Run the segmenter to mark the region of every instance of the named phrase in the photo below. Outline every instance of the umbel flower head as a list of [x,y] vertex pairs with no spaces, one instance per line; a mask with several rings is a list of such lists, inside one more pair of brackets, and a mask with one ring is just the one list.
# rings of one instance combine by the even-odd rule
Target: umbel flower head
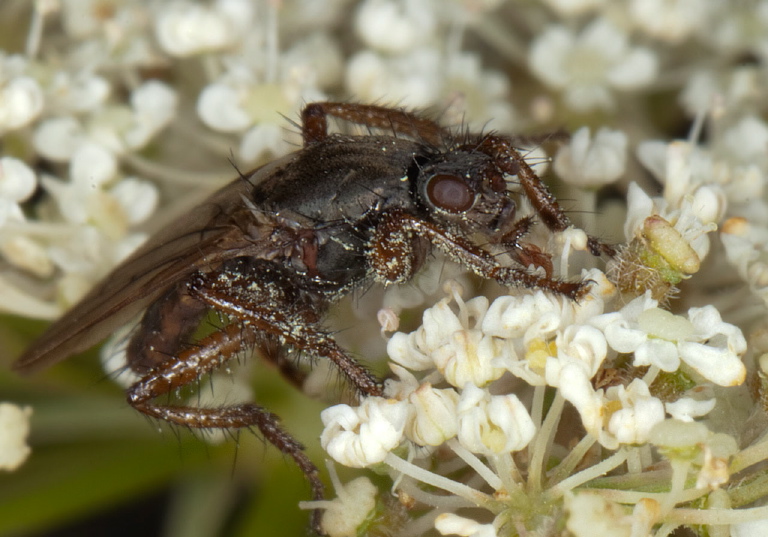
[[[667,377],[679,376],[730,387],[744,382],[746,370],[741,360],[747,345],[738,328],[722,321],[714,308],[692,308],[685,317],[665,311],[646,293],[614,312],[604,312],[617,302],[613,286],[601,272],[594,270],[583,275],[595,283],[589,295],[579,302],[537,291],[498,297],[492,302],[481,296],[464,302],[459,285],[447,285],[448,296],[424,312],[422,326],[409,334],[397,332],[389,340],[388,349],[395,378],[387,382],[386,397],[366,397],[359,406],[339,405],[323,411],[324,430],[321,441],[331,458],[345,466],[374,469],[391,475],[397,495],[432,506],[427,516],[441,532],[463,535],[515,535],[516,527],[543,530],[570,513],[581,519],[582,489],[604,474],[651,456],[653,432],[681,416],[690,421],[711,411],[715,400],[698,401],[693,389],[670,394],[663,388]],[[705,454],[698,438],[682,442],[692,461],[685,471],[708,472],[708,463],[693,453]],[[654,524],[671,512],[678,501],[656,495],[645,499],[638,492],[635,509],[647,509],[650,499],[666,506],[669,513],[657,512]],[[621,367],[630,380],[606,387],[597,387],[601,373]],[[607,506],[596,510],[612,509],[619,521],[630,511],[592,491],[593,496]],[[708,485],[697,488],[694,497],[703,497],[723,482],[702,478]],[[582,424],[565,426],[566,403],[577,412]],[[476,513],[468,519],[445,513],[460,507]],[[648,522],[640,517],[625,524],[628,531]],[[602,460],[587,457],[600,445],[606,455]],[[326,526],[329,535],[340,535],[333,523]],[[674,463],[665,479],[676,479]]]

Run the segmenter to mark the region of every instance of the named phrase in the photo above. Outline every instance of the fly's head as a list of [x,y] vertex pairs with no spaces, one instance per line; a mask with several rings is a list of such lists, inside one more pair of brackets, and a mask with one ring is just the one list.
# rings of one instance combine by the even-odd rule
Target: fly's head
[[434,221],[442,223],[462,235],[478,233],[491,237],[502,235],[514,224],[517,206],[512,194],[507,188],[505,173],[500,170],[492,157],[484,153],[470,149],[459,148],[439,155],[423,164],[420,168],[418,185],[418,195]]

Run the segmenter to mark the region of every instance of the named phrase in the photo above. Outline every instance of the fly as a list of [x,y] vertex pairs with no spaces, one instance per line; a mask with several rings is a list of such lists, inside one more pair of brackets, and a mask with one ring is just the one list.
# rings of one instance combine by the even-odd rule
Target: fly
[[[303,452],[302,445],[280,427],[278,417],[253,402],[217,408],[173,405],[164,397],[223,366],[243,349],[256,348],[272,360],[293,350],[331,361],[361,397],[382,395],[382,383],[336,342],[320,324],[330,305],[357,288],[372,283],[390,284],[408,282],[435,248],[483,278],[509,286],[543,289],[576,300],[586,293],[590,282],[553,279],[550,257],[522,240],[534,224],[534,216],[516,217],[516,195],[527,197],[541,222],[554,232],[565,230],[571,223],[557,201],[515,148],[511,137],[493,134],[459,136],[435,122],[407,111],[371,105],[322,102],[306,105],[301,114],[303,148],[235,180],[176,223],[153,237],[58,321],[13,365],[18,372],[31,373],[92,347],[140,314],[142,319],[132,333],[126,351],[128,367],[140,378],[126,390],[129,404],[148,416],[190,428],[211,429],[257,428],[265,438],[297,463],[311,484],[313,499],[323,499],[323,487],[316,467]],[[328,133],[329,116],[390,134],[357,136]],[[211,309],[230,322],[198,340],[193,335]],[[512,266],[502,265],[485,244],[500,246],[518,263]],[[590,237],[588,246],[594,255],[612,252],[611,248]],[[522,194],[514,194],[508,189],[508,176],[517,176]],[[544,268],[545,275],[525,269],[531,264]],[[290,366],[282,372],[291,377]]]

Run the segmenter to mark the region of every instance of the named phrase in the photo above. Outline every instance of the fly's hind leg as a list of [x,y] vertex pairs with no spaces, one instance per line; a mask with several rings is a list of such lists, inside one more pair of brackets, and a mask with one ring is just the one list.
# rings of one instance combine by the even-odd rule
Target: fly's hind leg
[[[202,376],[215,370],[243,349],[255,345],[257,334],[250,327],[231,324],[206,337],[158,365],[127,390],[129,404],[146,415],[172,423],[196,429],[239,429],[256,427],[263,437],[283,453],[291,457],[303,472],[310,484],[313,499],[320,500],[324,498],[324,488],[317,468],[305,454],[302,445],[280,427],[278,417],[254,403],[244,403],[215,408],[201,408],[192,406],[160,404],[152,402],[158,398],[195,382]],[[313,514],[313,527],[320,533],[319,510]]]
[[[194,327],[199,324],[205,311],[212,307],[230,315],[231,309],[217,308],[217,304],[205,299],[206,295],[200,286],[203,281],[208,283],[228,281],[228,271],[224,270],[207,275],[199,275],[196,281],[179,285],[150,307],[128,348],[128,360],[135,371],[144,376],[127,389],[128,403],[143,414],[157,419],[195,429],[250,429],[255,427],[265,439],[294,460],[309,481],[313,499],[320,500],[324,498],[324,488],[317,468],[305,454],[301,444],[281,428],[278,417],[262,407],[252,403],[242,403],[219,407],[202,407],[157,402],[157,399],[194,384],[238,355],[242,350],[263,345],[265,341],[264,335],[273,336],[285,328],[271,326],[267,314],[262,315],[266,323],[237,322],[238,316],[230,316],[234,322],[207,336],[193,342],[189,340]],[[314,529],[320,533],[320,511],[315,511],[312,521]],[[260,294],[259,298],[277,308],[274,295]],[[233,300],[243,306],[242,302],[234,295]]]
[[303,139],[305,145],[321,141],[328,136],[327,116],[331,116],[352,123],[368,127],[388,130],[395,134],[400,134],[421,140],[431,145],[439,146],[452,138],[451,132],[433,121],[404,110],[380,106],[349,103],[327,102],[310,103],[303,109],[301,114]]
[[[180,349],[155,365],[127,391],[129,404],[148,416],[195,429],[235,429],[256,427],[265,439],[294,460],[309,480],[314,500],[322,499],[324,489],[316,467],[303,452],[303,446],[280,427],[278,418],[258,405],[245,403],[216,408],[202,408],[185,405],[159,404],[156,399],[189,385],[218,368],[237,355],[242,349],[277,342],[276,349],[290,347],[318,358],[330,359],[361,395],[382,395],[382,385],[375,377],[341,348],[330,335],[316,327],[326,304],[318,293],[304,291],[280,266],[268,261],[248,258],[236,258],[227,262],[217,271],[197,274],[159,301],[158,310],[169,311],[183,310],[190,313],[190,321],[199,318],[196,312],[201,309],[213,309],[230,319],[231,323],[219,330],[193,343],[175,340],[191,331],[185,326],[181,327],[175,323],[157,324],[154,316],[148,316],[139,333],[156,341],[170,340],[166,349]],[[320,510],[313,513],[313,527],[320,533]],[[276,361],[278,355],[268,357]]]

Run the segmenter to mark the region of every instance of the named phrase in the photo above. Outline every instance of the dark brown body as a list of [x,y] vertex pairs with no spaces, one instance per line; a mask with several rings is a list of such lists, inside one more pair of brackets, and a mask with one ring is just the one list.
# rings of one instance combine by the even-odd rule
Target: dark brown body
[[[556,201],[512,145],[511,139],[497,135],[467,136],[461,140],[433,122],[400,110],[354,104],[318,103],[308,105],[302,114],[305,148],[238,179],[167,230],[155,236],[43,335],[16,363],[16,370],[31,372],[89,348],[144,311],[127,349],[127,364],[142,378],[128,389],[128,403],[149,416],[195,428],[227,428],[258,427],[267,440],[295,459],[311,482],[315,499],[323,496],[315,466],[306,458],[299,443],[278,427],[277,418],[253,403],[217,408],[196,408],[155,402],[159,397],[196,381],[246,348],[298,350],[333,362],[361,395],[381,395],[381,383],[342,349],[320,326],[327,307],[356,287],[370,282],[395,283],[409,281],[434,246],[481,276],[504,284],[543,288],[576,299],[587,290],[584,282],[565,282],[528,273],[523,266],[501,266],[494,256],[476,243],[476,238],[505,247],[514,259],[548,268],[548,257],[520,241],[534,223],[532,217],[515,219],[516,202],[505,181],[516,174],[522,191],[547,227],[558,232],[570,225]],[[348,136],[327,134],[326,116],[390,131],[392,136]],[[192,336],[209,310],[220,312],[230,323],[200,340]],[[610,250],[594,239],[589,239],[594,253]]]

